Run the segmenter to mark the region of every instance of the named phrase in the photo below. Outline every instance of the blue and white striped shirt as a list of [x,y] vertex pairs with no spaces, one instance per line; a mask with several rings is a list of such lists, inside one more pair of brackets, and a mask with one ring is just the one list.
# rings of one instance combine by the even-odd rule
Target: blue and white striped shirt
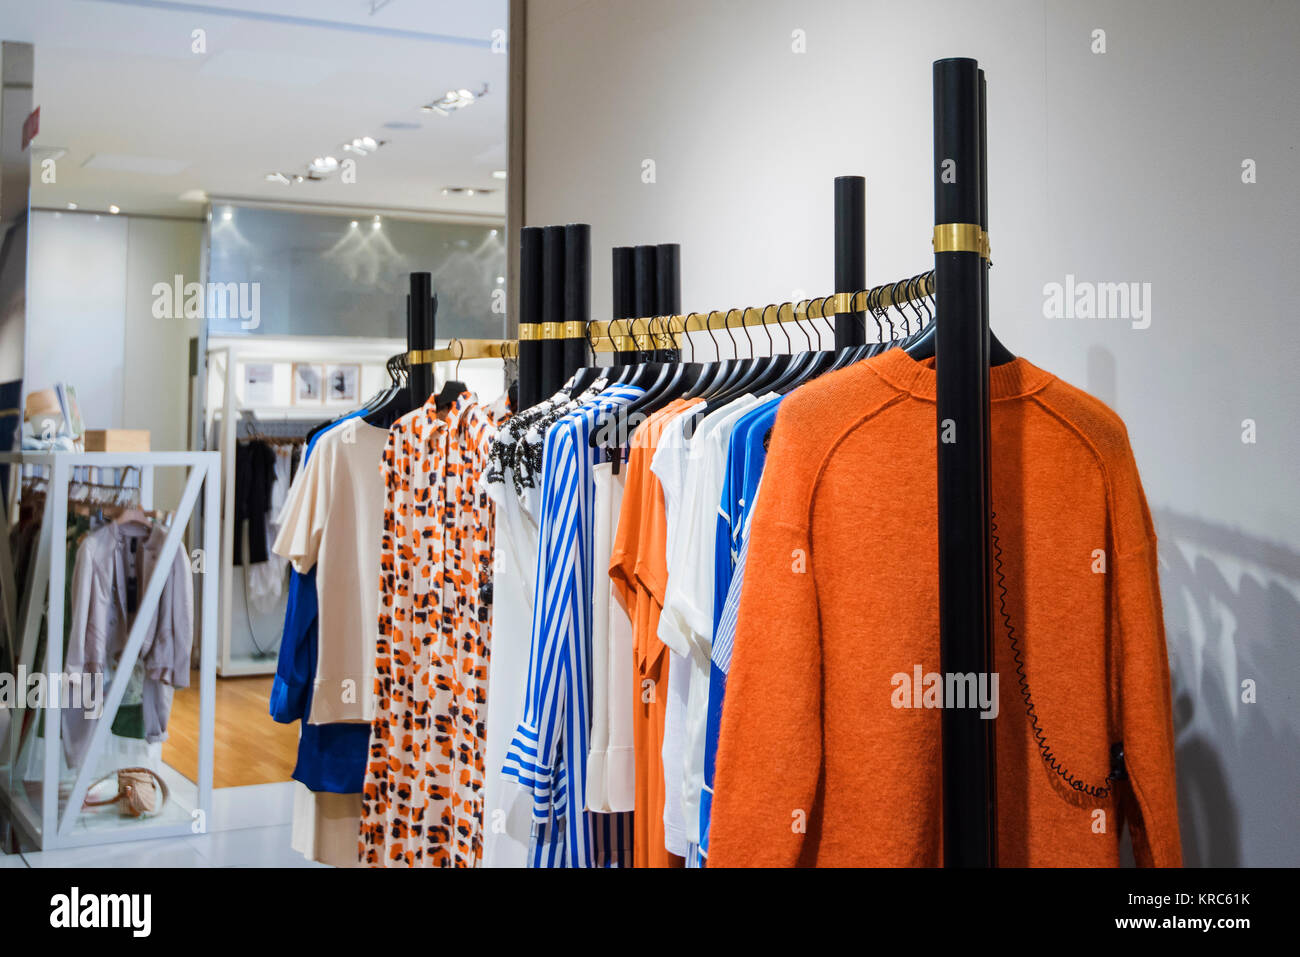
[[528,679],[524,712],[507,754],[503,775],[514,778],[533,795],[534,842],[531,865],[537,867],[624,867],[631,862],[631,822],[628,814],[590,814],[585,809],[592,681],[590,671],[591,643],[594,469],[597,454],[588,441],[608,414],[644,393],[640,387],[613,385],[579,409],[554,422],[546,434],[543,459],[539,545]]

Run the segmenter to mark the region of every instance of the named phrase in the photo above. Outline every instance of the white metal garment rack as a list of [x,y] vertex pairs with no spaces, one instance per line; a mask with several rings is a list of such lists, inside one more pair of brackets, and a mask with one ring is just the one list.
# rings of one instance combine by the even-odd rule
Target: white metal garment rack
[[[34,562],[18,609],[13,562],[9,547],[10,518],[7,495],[0,504],[5,542],[0,547],[0,590],[4,592],[3,611],[7,634],[14,639],[17,663],[30,675],[43,614],[47,619],[46,636],[63,635],[67,555],[54,543],[67,527],[68,489],[75,468],[140,468],[142,508],[151,508],[152,469],[177,466],[188,470],[185,488],[165,538],[156,572],[145,587],[125,647],[106,692],[102,716],[95,725],[87,752],[60,814],[61,724],[57,697],[46,694],[40,806],[28,795],[23,774],[17,772],[23,703],[12,713],[7,742],[0,749],[9,765],[0,769],[0,802],[19,831],[39,850],[204,833],[212,812],[212,800],[218,582],[215,565],[205,559],[195,570],[201,573],[199,680],[199,747],[195,806],[181,811],[174,805],[156,819],[121,819],[120,826],[77,827],[99,758],[109,741],[110,730],[141,649],[147,625],[159,605],[168,567],[178,552],[202,490],[204,495],[203,542],[219,542],[220,494],[220,455],[214,452],[48,453],[0,453],[0,467],[8,466],[10,484],[20,482],[21,466],[34,465],[48,471],[49,481]],[[46,640],[45,671],[49,688],[56,688],[64,667],[62,641]],[[178,805],[178,794],[168,804]]]

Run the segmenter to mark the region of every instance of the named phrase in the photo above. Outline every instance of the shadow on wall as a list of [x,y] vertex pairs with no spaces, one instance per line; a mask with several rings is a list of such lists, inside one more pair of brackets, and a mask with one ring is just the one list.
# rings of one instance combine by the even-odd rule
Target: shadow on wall
[[[1296,700],[1297,650],[1300,646],[1300,553],[1198,519],[1170,511],[1152,510],[1159,540],[1160,577],[1173,689],[1180,820],[1185,866],[1295,866],[1300,863],[1300,843],[1292,825],[1300,789],[1300,715]],[[1247,702],[1247,683],[1253,683],[1255,703]]]

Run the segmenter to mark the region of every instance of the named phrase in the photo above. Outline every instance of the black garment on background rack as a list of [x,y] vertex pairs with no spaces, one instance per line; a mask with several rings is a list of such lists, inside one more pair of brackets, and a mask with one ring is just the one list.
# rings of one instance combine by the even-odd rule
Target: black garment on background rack
[[275,476],[276,454],[266,442],[254,440],[239,443],[236,450],[235,469],[235,531],[233,565],[243,565],[243,552],[241,539],[245,521],[247,521],[249,563],[254,564],[268,561],[267,525]]

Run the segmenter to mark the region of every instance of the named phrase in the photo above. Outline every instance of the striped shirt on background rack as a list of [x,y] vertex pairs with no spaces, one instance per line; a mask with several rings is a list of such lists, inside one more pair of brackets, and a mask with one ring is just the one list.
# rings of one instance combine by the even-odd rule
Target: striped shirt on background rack
[[534,841],[532,867],[610,867],[631,865],[631,822],[628,814],[593,814],[585,811],[586,769],[589,750],[591,680],[590,676],[594,481],[593,470],[597,453],[590,445],[591,434],[603,425],[606,416],[644,393],[639,387],[613,385],[577,410],[556,421],[546,433],[542,472],[540,532],[528,681],[524,713],[511,742],[503,772],[533,793]]

